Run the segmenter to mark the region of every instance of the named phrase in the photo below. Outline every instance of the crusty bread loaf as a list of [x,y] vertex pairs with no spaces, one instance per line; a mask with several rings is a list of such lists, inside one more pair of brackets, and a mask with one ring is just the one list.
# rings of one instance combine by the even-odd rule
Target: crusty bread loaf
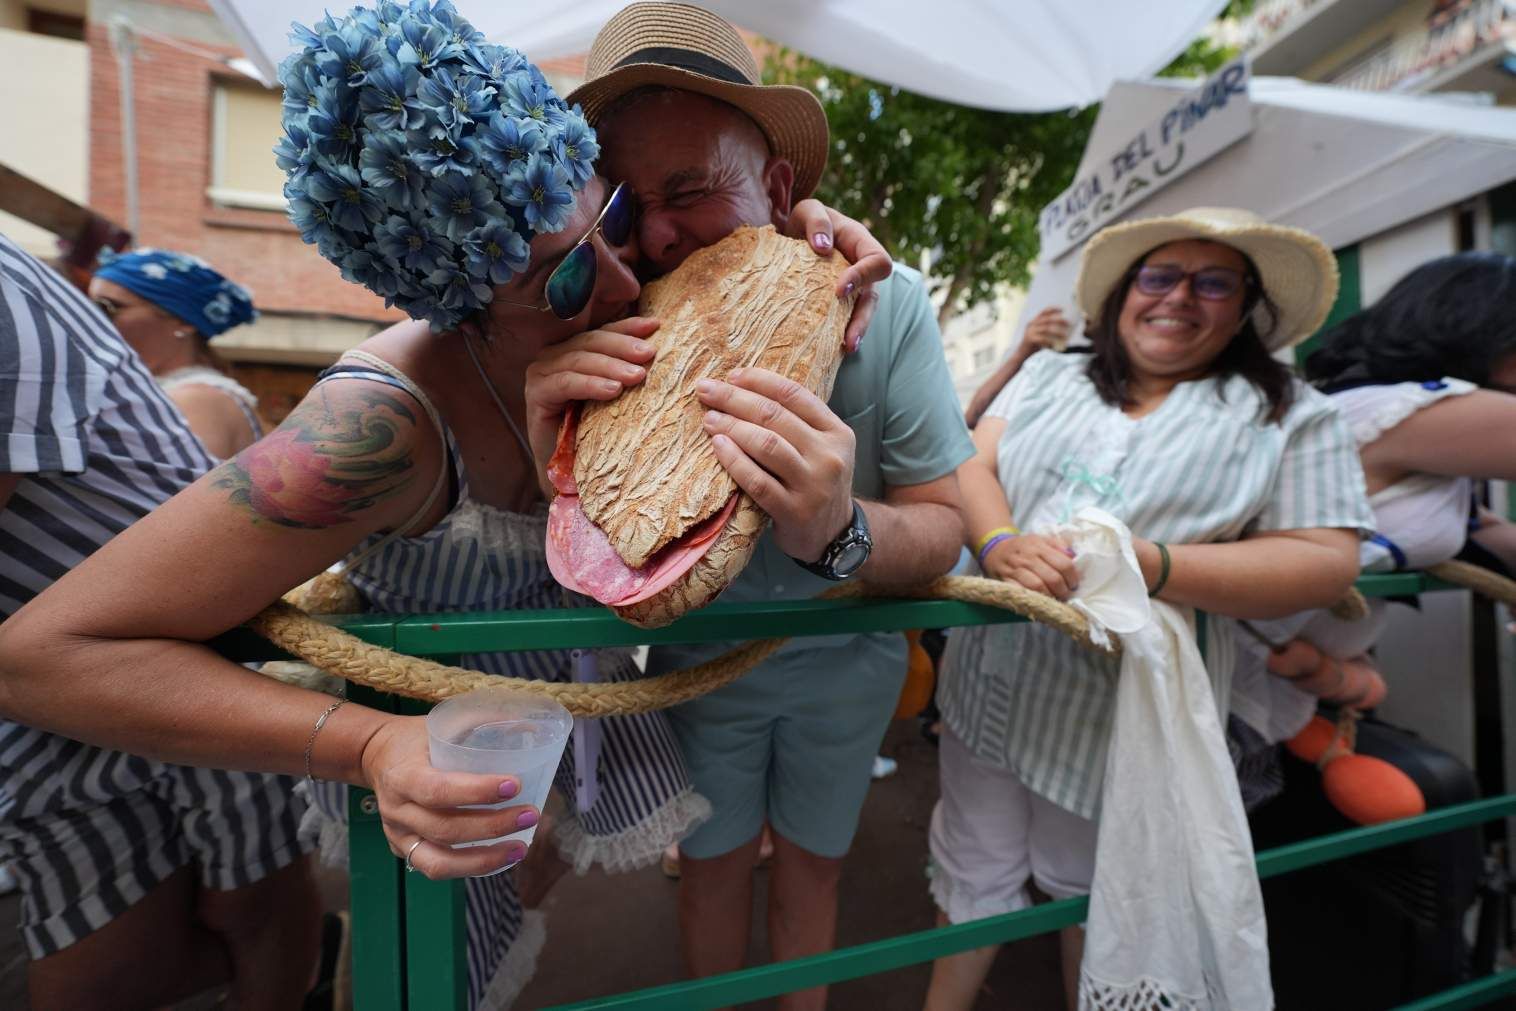
[[618,555],[631,567],[642,566],[659,550],[724,506],[736,486],[717,460],[702,423],[705,410],[694,393],[700,378],[724,378],[737,367],[762,367],[792,378],[826,399],[841,360],[843,331],[851,309],[835,297],[835,286],[847,263],[838,254],[822,260],[803,241],[781,237],[768,225],[760,230],[744,226],[722,241],[692,254],[678,269],[644,288],[639,311],[663,322],[652,338],[658,356],[645,381],[609,403],[586,403],[578,428],[574,474],[585,515],[605,532]]
[[[705,409],[694,392],[699,378],[724,378],[737,367],[762,367],[790,377],[826,400],[841,362],[843,335],[854,301],[835,297],[836,283],[848,266],[842,256],[818,257],[804,241],[784,238],[768,227],[742,228],[718,243],[692,254],[678,269],[644,288],[639,312],[663,321],[653,338],[658,354],[645,382],[610,402],[586,404],[578,425],[574,471],[582,507],[628,565],[639,566],[698,523],[717,513],[738,488],[715,456],[703,424]],[[614,609],[621,618],[644,627],[658,627],[713,600],[746,565],[768,520],[747,494],[739,494],[738,505],[709,550],[684,577],[645,601]]]

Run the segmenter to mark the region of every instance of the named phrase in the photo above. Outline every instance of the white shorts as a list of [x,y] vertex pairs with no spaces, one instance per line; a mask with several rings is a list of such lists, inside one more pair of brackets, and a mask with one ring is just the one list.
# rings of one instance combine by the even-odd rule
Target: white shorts
[[1054,900],[1088,893],[1092,879],[1097,832],[1097,823],[1071,813],[1030,790],[1014,773],[977,757],[944,725],[941,732],[939,757],[941,797],[933,812],[929,835],[932,862],[931,891],[935,902],[953,924],[1012,912],[1030,905],[1026,885],[1029,879]]

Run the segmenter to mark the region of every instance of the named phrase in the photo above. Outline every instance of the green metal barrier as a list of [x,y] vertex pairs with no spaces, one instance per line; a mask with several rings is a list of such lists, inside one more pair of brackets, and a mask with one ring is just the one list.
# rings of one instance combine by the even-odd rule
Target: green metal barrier
[[[385,620],[369,614],[343,626],[366,640],[411,654],[449,659],[460,653],[700,642],[782,635],[812,635],[1021,622],[1026,619],[995,608],[949,601],[881,601],[845,600],[711,606],[659,631],[637,629],[598,609],[426,615]],[[467,1004],[462,884],[404,874],[383,837],[372,792],[352,788],[349,792],[355,1006],[361,1011],[433,1011]],[[758,1000],[797,990],[897,969],[986,945],[1019,940],[1083,921],[1088,899],[1074,898],[969,923],[932,929],[805,958],[566,1005],[560,1011],[702,1009]],[[1352,830],[1267,851],[1257,857],[1261,878],[1516,814],[1516,793],[1434,811],[1395,823]],[[1487,977],[1405,1006],[1404,1011],[1477,1007],[1516,992],[1516,970]],[[1457,588],[1416,572],[1364,577],[1357,585],[1368,596],[1394,596]],[[219,645],[238,659],[268,659],[268,645],[234,634]],[[354,698],[386,711],[421,712],[426,707],[355,688]]]

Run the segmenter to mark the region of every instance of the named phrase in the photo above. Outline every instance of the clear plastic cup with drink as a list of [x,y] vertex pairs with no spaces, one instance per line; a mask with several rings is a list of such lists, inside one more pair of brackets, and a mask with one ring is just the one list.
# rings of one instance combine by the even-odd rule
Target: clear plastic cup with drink
[[[481,807],[494,809],[526,804],[543,808],[573,724],[572,717],[562,705],[545,696],[514,689],[486,687],[449,698],[433,708],[427,716],[431,765],[440,770],[515,776],[521,783],[520,793],[506,801]],[[517,840],[529,846],[537,830],[535,825],[501,837],[456,844],[454,848],[489,845]]]

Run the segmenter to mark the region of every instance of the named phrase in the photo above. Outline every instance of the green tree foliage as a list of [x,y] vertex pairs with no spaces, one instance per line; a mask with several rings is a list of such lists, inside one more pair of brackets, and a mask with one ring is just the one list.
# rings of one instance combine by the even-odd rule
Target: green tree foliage
[[[865,224],[898,260],[913,265],[927,264],[930,284],[942,297],[939,321],[992,298],[1002,285],[1025,285],[1039,249],[1037,222],[1040,209],[1071,183],[1099,107],[1072,112],[1017,114],[981,110],[932,99],[869,79],[780,48],[765,61],[767,82],[800,85],[819,95],[831,128],[833,147],[817,196]],[[1198,77],[1222,65],[1232,54],[1201,39],[1192,44],[1164,73]]]

